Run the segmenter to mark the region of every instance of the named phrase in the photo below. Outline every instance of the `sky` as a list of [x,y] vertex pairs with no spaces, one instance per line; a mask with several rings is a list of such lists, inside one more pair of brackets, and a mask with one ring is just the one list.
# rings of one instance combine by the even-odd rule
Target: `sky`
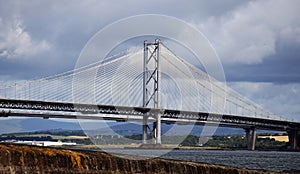
[[90,38],[98,31],[111,23],[126,17],[144,14],[160,14],[175,17],[186,22],[201,31],[212,44],[220,58],[225,73],[227,84],[240,93],[273,112],[286,118],[300,121],[300,25],[300,0],[253,0],[249,1],[231,0],[222,1],[216,0],[208,1],[204,0],[184,1],[167,0],[163,1],[154,0],[150,1],[132,0],[125,1],[107,0],[68,1],[60,0],[30,1],[14,0],[8,1],[0,0],[0,83],[5,84],[23,80],[35,79],[73,69],[80,52]]

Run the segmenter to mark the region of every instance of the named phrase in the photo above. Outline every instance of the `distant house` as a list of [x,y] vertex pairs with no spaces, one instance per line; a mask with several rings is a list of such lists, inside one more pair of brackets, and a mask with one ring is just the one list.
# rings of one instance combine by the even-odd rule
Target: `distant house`
[[12,143],[21,144],[31,145],[42,146],[74,146],[77,144],[75,143],[70,143],[58,141],[57,142],[51,141],[15,141]]

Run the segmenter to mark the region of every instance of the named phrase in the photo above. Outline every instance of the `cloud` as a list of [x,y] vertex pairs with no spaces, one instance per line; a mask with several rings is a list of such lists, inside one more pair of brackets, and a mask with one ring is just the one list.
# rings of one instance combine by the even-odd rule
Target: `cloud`
[[[119,19],[129,16],[150,13],[169,15],[187,21],[201,30],[212,43],[225,66],[224,69],[230,86],[270,111],[288,118],[299,120],[300,108],[300,83],[300,63],[299,59],[300,51],[300,15],[299,11],[300,1],[294,0],[279,0],[247,1],[233,0],[221,1],[215,0],[211,1],[199,0],[185,2],[169,0],[165,1],[128,1],[82,1],[33,1],[29,3],[26,1],[17,0],[13,1],[0,1],[0,83],[9,84],[21,80],[32,79],[55,74],[72,69],[81,50],[85,44],[98,30]],[[180,55],[180,50],[175,47],[174,51]],[[99,44],[99,49],[103,48]]]
[[[71,3],[67,1],[46,1],[42,2],[36,1],[29,3],[19,0],[14,1],[0,2],[0,17],[3,21],[0,25],[0,74],[9,74],[13,77],[26,79],[37,78],[41,76],[49,75],[72,69],[79,55],[81,50],[90,38],[98,31],[109,24],[117,20],[134,15],[147,14],[163,14],[177,17],[184,20],[193,19],[198,21],[206,18],[211,14],[218,16],[242,3],[238,0],[230,0],[226,2],[213,1],[209,3],[204,0],[198,1],[198,0],[187,2],[169,0],[161,2],[156,0],[151,3],[136,0],[128,2],[127,1],[115,3],[114,1],[75,1]],[[17,23],[20,23],[19,28],[23,33],[17,40],[16,36]],[[7,38],[8,33],[14,37]],[[99,45],[99,49],[102,49],[102,45]],[[106,44],[104,40],[102,44]],[[158,2],[161,5],[157,6]],[[121,31],[126,29],[122,28]]]
[[12,21],[7,21],[1,18],[0,19],[0,58],[5,58],[9,59],[25,57],[32,56],[41,53],[50,49],[50,45],[45,40],[39,41],[33,40],[31,36],[25,29],[20,19],[15,19]]
[[296,121],[300,121],[299,115],[300,113],[300,106],[299,108],[300,100],[300,83],[276,84],[272,83],[244,82],[231,82],[227,83],[230,87],[234,89],[244,96],[259,104],[265,108],[269,110],[275,114],[282,116],[284,118]]
[[300,1],[294,0],[285,1],[283,0],[268,0],[264,1],[251,1],[232,10],[221,16],[212,16],[202,23],[197,24],[204,32],[212,42],[223,61],[227,63],[258,64],[263,62],[269,56],[276,54],[278,42],[293,43],[300,44],[300,18],[299,11]]

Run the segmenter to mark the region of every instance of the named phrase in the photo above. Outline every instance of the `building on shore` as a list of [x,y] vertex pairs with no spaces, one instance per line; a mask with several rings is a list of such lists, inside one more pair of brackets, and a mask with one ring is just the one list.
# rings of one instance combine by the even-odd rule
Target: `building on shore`
[[78,144],[71,142],[53,141],[20,141],[12,140],[10,141],[4,141],[7,142],[17,144],[33,145],[40,146],[74,146]]

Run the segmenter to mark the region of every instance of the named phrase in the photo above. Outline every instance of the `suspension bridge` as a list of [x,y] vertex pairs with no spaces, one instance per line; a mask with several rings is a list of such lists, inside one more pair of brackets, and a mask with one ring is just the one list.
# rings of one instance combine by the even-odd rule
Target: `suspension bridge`
[[[0,117],[32,117],[107,120],[126,121],[139,121],[143,123],[143,133],[142,146],[156,146],[161,144],[161,123],[174,124],[205,124],[241,128],[245,130],[249,150],[255,150],[256,129],[283,131],[287,131],[289,136],[290,148],[294,150],[299,149],[299,144],[300,123],[288,120],[274,114],[246,98],[216,79],[177,55],[157,39],[154,43],[144,41],[144,47],[133,51],[126,51],[116,55],[108,57],[101,61],[66,72],[39,79],[19,82],[9,85],[0,85]],[[147,139],[149,133],[153,136],[151,141]],[[149,126],[152,121],[153,125],[149,132]]]

